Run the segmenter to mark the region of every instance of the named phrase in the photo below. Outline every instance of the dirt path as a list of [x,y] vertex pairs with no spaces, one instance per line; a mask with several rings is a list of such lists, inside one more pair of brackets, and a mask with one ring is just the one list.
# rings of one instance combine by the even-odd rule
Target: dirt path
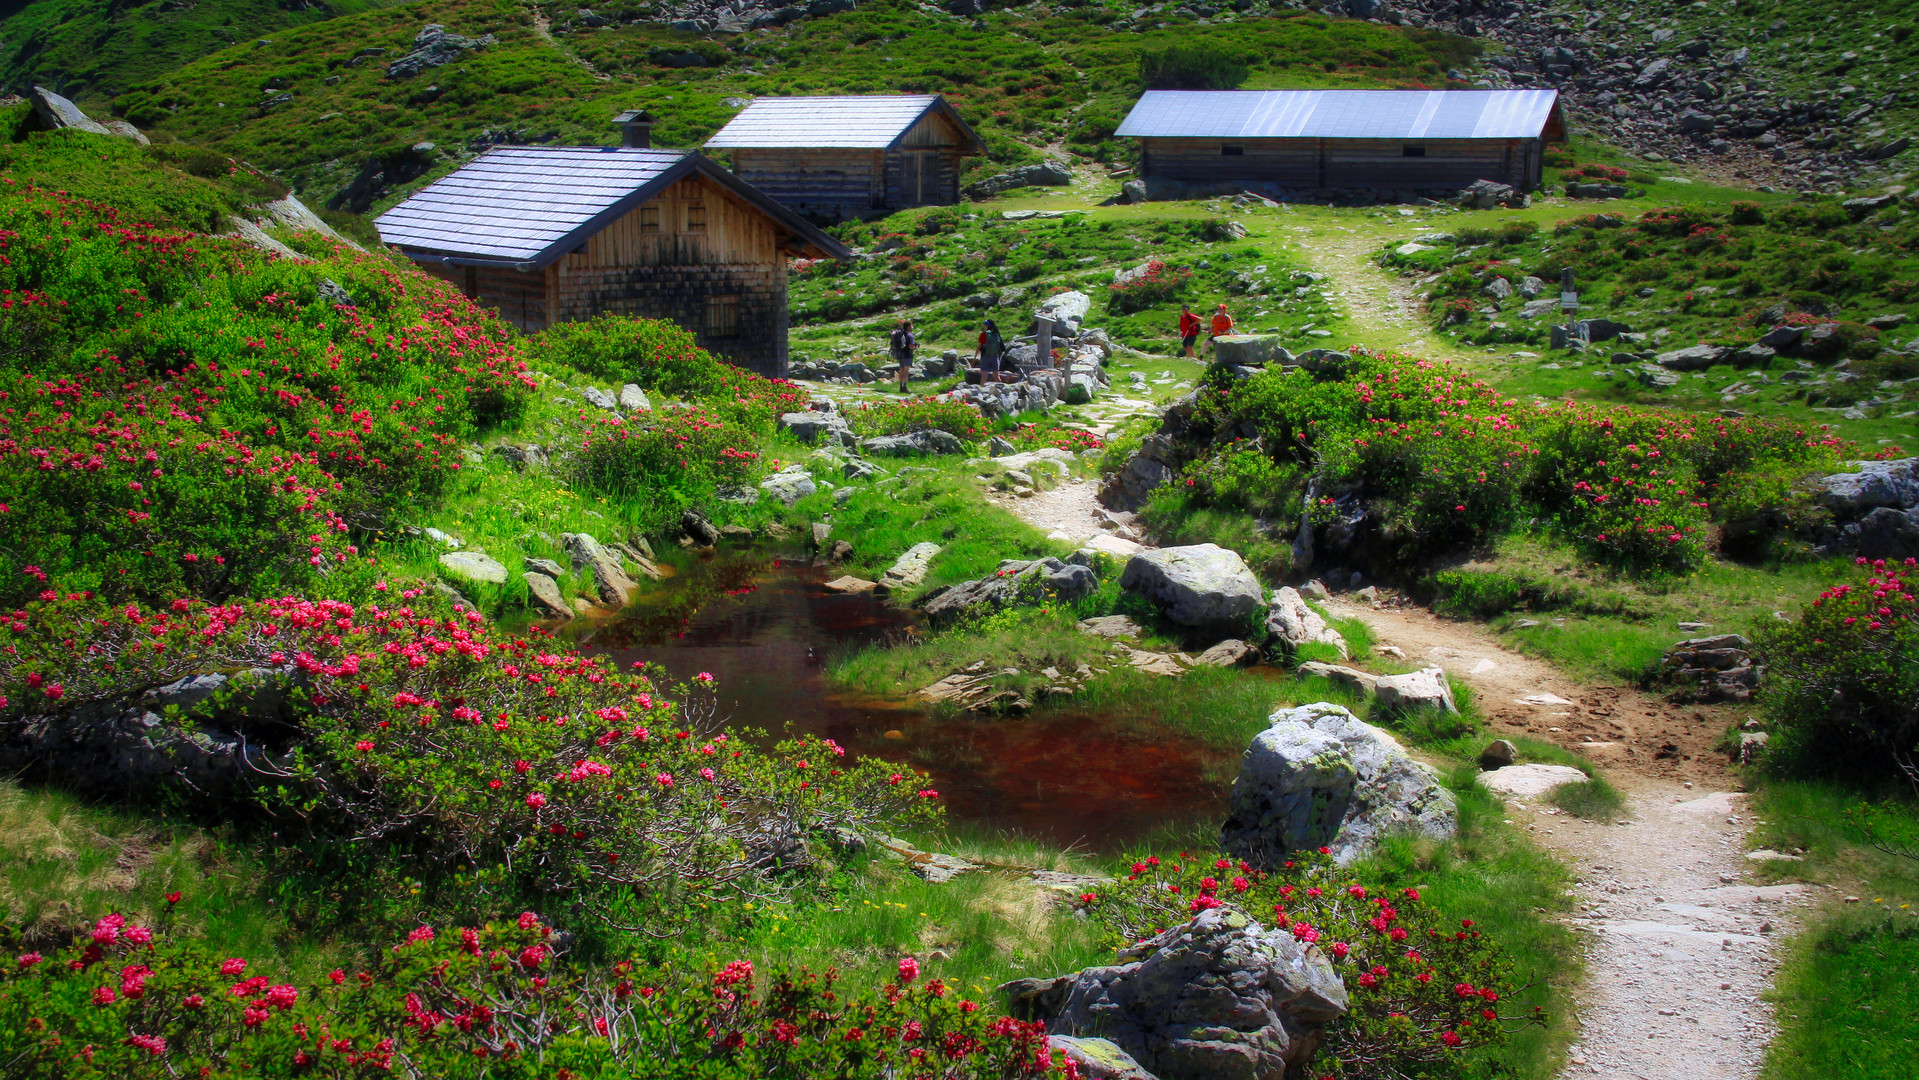
[[[1776,1027],[1765,993],[1777,968],[1774,944],[1795,929],[1793,910],[1814,892],[1809,885],[1753,885],[1745,842],[1753,820],[1744,795],[1728,792],[1725,759],[1714,746],[1734,714],[1724,709],[1676,705],[1627,685],[1584,684],[1544,661],[1510,650],[1477,624],[1441,619],[1420,608],[1367,605],[1336,598],[1326,606],[1335,615],[1365,620],[1381,644],[1398,650],[1409,663],[1439,666],[1469,684],[1494,736],[1524,735],[1553,742],[1599,763],[1626,798],[1623,818],[1595,823],[1561,813],[1538,799],[1508,799],[1509,819],[1567,864],[1575,874],[1576,912],[1571,922],[1586,938],[1587,978],[1574,994],[1579,1034],[1563,1074],[1569,1080],[1591,1076],[1622,1080],[1750,1080],[1757,1075]],[[1132,523],[1097,506],[1093,482],[1068,483],[1029,499],[1005,499],[1006,508],[1048,532],[1108,531]]]

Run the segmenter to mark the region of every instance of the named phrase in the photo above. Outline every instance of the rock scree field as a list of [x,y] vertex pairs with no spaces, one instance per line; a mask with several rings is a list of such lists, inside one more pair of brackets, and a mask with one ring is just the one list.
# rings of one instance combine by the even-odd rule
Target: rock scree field
[[[1804,4],[1292,0],[1178,4],[681,0],[591,6],[464,0],[310,4],[24,0],[0,22],[0,1075],[11,1077],[1036,1078],[1890,1080],[1912,1075],[1919,937],[1919,161],[1906,76],[1919,9],[1834,12]],[[655,146],[695,148],[757,97],[941,93],[984,144],[958,174],[961,200],[826,224],[854,256],[787,264],[787,378],[747,373],[688,326],[610,314],[530,332],[383,245],[374,218],[495,146],[616,143],[615,113],[646,109]],[[1168,183],[1116,128],[1147,89],[1555,89],[1567,127],[1532,191],[1485,182],[1409,192]],[[1225,305],[1233,329],[1184,356],[1178,316]],[[986,318],[1004,332],[1008,376],[983,379],[974,358]],[[918,356],[903,382],[887,334],[911,318]]]

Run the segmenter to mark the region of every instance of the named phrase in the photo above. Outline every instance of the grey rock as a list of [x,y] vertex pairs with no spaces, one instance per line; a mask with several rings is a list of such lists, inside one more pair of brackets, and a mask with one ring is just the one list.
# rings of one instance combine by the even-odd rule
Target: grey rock
[[1380,707],[1387,710],[1425,708],[1438,708],[1447,713],[1459,712],[1442,668],[1428,667],[1412,673],[1381,677],[1376,681],[1375,690]]
[[1147,202],[1149,197],[1147,185],[1143,181],[1135,179],[1123,182],[1119,199],[1121,203],[1137,205]]
[[1758,342],[1754,342],[1735,351],[1730,358],[1731,362],[1737,366],[1745,367],[1752,366],[1763,366],[1777,355],[1775,350]]
[[860,446],[864,453],[875,456],[915,456],[929,454],[957,454],[963,452],[964,446],[956,436],[942,430],[934,429],[907,434],[879,436],[862,440]]
[[1351,655],[1343,637],[1306,603],[1300,592],[1290,587],[1281,587],[1273,592],[1266,619],[1266,628],[1291,651],[1306,643],[1321,643],[1333,645],[1342,657]]
[[1098,381],[1089,374],[1075,372],[1070,376],[1062,400],[1069,405],[1087,404],[1094,400],[1100,388]]
[[817,485],[803,466],[791,466],[786,469],[766,477],[760,483],[760,488],[788,507],[817,491]]
[[1281,344],[1281,338],[1276,335],[1246,334],[1234,334],[1213,339],[1216,361],[1225,366],[1260,366],[1281,358],[1281,354],[1286,354],[1282,362],[1292,359]]
[[1034,320],[1049,318],[1056,324],[1063,323],[1067,324],[1072,334],[1076,334],[1090,310],[1091,300],[1088,295],[1077,290],[1069,290],[1047,297],[1034,312]]
[[565,571],[558,563],[551,560],[539,558],[528,558],[523,560],[523,565],[529,571],[556,579],[562,576]]
[[1640,368],[1637,374],[1638,382],[1643,386],[1650,388],[1670,388],[1678,385],[1680,380],[1679,374],[1656,367],[1649,365]]
[[1888,195],[1856,198],[1843,201],[1840,206],[1855,220],[1863,219],[1896,202],[1896,197]]
[[1841,551],[1868,558],[1896,560],[1919,557],[1919,509],[1903,510],[1882,506],[1870,511],[1857,521],[1846,524],[1829,546],[1832,550]]
[[562,533],[561,542],[575,570],[591,571],[600,600],[607,605],[624,608],[638,591],[638,584],[626,575],[619,556],[602,545],[592,536],[579,533]]
[[40,126],[47,130],[73,129],[103,135],[114,135],[113,131],[92,119],[70,100],[44,87],[33,86],[29,95],[34,118]]
[[574,616],[574,611],[566,602],[554,577],[539,572],[529,572],[522,575],[535,607],[548,617],[568,620]]
[[[1116,1045],[1140,1068],[1159,1080],[1279,1080],[1304,1067],[1318,1046],[1321,1029],[1348,1011],[1347,993],[1332,965],[1316,945],[1303,944],[1287,931],[1267,930],[1237,910],[1221,906],[1121,952],[1118,965],[1092,968],[1054,979],[1023,979],[1000,987],[1014,1015],[1045,1022],[1050,1033],[1077,1036],[1096,1035]],[[1115,1059],[1109,1068],[1125,1069],[1125,1063]]]
[[810,445],[820,443],[823,439],[830,443],[840,443],[839,433],[849,430],[844,417],[836,412],[805,411],[784,413],[779,418],[779,426],[799,441]]
[[501,584],[507,582],[508,574],[506,567],[483,553],[472,551],[456,551],[443,554],[437,559],[441,568],[462,581]]
[[1262,596],[1259,583],[1238,553],[1210,544],[1145,550],[1131,557],[1120,579],[1121,588],[1139,593],[1162,608],[1170,620],[1188,626],[1203,626],[1251,616],[1261,605]]
[[1388,732],[1360,721],[1342,706],[1322,702],[1277,711],[1246,751],[1231,793],[1231,814],[1222,828],[1223,850],[1261,866],[1277,865],[1299,851],[1327,845],[1341,866],[1374,851],[1383,837],[1402,832],[1443,841],[1456,831],[1455,801],[1432,769],[1412,759]]
[[1482,769],[1492,770],[1512,765],[1516,761],[1517,750],[1513,743],[1503,738],[1490,742],[1477,758]]
[[415,38],[413,50],[389,64],[385,76],[392,81],[413,77],[432,67],[442,66],[460,59],[465,52],[496,44],[497,40],[491,33],[474,39],[446,32],[442,25],[428,23]]
[[842,467],[843,476],[849,480],[868,480],[886,475],[885,470],[863,459],[854,458],[846,461]]
[[1778,325],[1760,337],[1757,344],[1782,352],[1790,350],[1798,346],[1804,335],[1804,328],[1784,325]]
[[1695,110],[1688,110],[1679,115],[1677,123],[1679,131],[1683,134],[1710,133],[1714,130],[1715,122],[1714,117],[1710,114]]
[[608,411],[619,411],[619,403],[612,395],[596,387],[588,386],[581,389],[582,396],[589,405]]
[[623,385],[619,393],[618,404],[621,409],[631,411],[651,410],[652,406],[650,400],[642,388],[636,384],[627,383]]
[[970,198],[984,199],[1008,190],[1031,186],[1068,186],[1072,181],[1071,171],[1064,165],[1050,161],[1026,166],[980,180],[967,186],[963,193]]
[[1018,452],[1013,444],[1001,437],[996,435],[989,440],[988,447],[989,455],[996,457],[1014,454]]
[[1544,297],[1524,303],[1519,313],[1520,317],[1526,319],[1534,319],[1549,315],[1556,311],[1558,307],[1558,302],[1557,298]]
[[1246,642],[1238,639],[1227,639],[1210,647],[1196,657],[1197,663],[1204,666],[1231,667],[1245,666],[1256,662],[1260,658],[1258,649]]
[[681,529],[698,545],[708,547],[714,546],[720,538],[719,530],[702,514],[695,510],[689,509],[682,514]]
[[1074,1062],[1078,1068],[1078,1075],[1089,1080],[1158,1080],[1120,1047],[1108,1039],[1089,1036],[1077,1037],[1056,1034],[1048,1036],[1047,1045],[1057,1059],[1062,1057]]
[[1324,678],[1362,697],[1369,696],[1374,692],[1379,676],[1350,667],[1319,662],[1306,662],[1297,665],[1296,673],[1302,677],[1313,677]]
[[932,558],[942,550],[941,545],[929,541],[916,544],[903,553],[885,573],[880,584],[886,589],[895,589],[915,587],[923,582]]
[[1513,296],[1514,288],[1510,281],[1504,277],[1495,277],[1481,288],[1481,294],[1503,301]]
[[1828,475],[1817,481],[1823,490],[1817,499],[1841,518],[1857,516],[1878,506],[1903,510],[1919,506],[1919,457],[1888,461],[1859,461],[1848,463],[1858,471]]
[[1729,348],[1705,344],[1699,344],[1679,350],[1658,354],[1656,361],[1660,366],[1673,371],[1700,371],[1729,360],[1733,351]]

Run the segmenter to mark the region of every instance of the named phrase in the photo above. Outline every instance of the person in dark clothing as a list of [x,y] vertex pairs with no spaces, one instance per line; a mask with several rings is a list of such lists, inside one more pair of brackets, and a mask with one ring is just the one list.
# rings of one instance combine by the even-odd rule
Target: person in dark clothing
[[889,348],[891,358],[897,366],[897,374],[899,393],[907,393],[916,343],[911,320],[902,320],[890,335]]
[[1001,362],[1005,351],[1005,344],[999,329],[991,319],[987,319],[979,336],[976,357],[981,374],[982,381],[1000,381]]

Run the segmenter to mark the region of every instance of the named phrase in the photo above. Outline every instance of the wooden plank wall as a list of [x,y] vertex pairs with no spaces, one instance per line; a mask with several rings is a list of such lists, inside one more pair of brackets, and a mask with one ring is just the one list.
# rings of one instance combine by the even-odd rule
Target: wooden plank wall
[[879,205],[884,196],[883,152],[869,149],[794,149],[739,149],[732,151],[735,174],[782,204],[800,213],[834,219],[859,216]]
[[548,326],[548,290],[545,275],[538,271],[524,272],[505,267],[474,267],[448,266],[436,263],[419,263],[420,270],[451,283],[476,302],[496,309],[504,319],[525,332],[536,332]]
[[886,156],[885,180],[886,184],[885,207],[889,209],[902,209],[915,206],[954,205],[959,202],[959,178],[962,160],[957,146],[936,150],[937,159],[934,182],[929,185],[924,198],[920,198],[911,173],[913,153],[902,151],[889,152]]
[[[1370,188],[1403,189],[1464,187],[1481,178],[1527,187],[1536,185],[1539,159],[1536,140],[1501,140],[1249,139],[1239,140],[1153,138],[1142,140],[1142,171],[1145,175],[1200,182],[1267,182],[1294,188]],[[1404,157],[1403,146],[1424,146],[1425,157]],[[1241,146],[1242,155],[1222,155],[1221,145]]]

